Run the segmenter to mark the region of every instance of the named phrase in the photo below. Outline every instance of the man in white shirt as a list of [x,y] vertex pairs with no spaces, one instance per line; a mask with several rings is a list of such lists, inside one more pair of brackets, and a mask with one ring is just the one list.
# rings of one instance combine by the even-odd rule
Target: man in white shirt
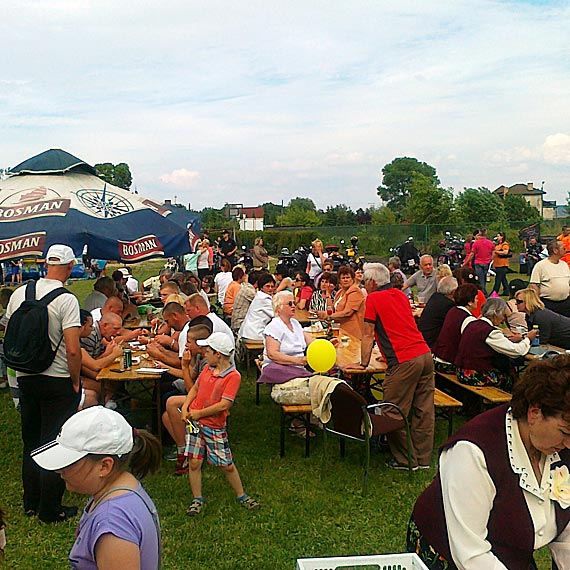
[[538,293],[546,308],[551,310],[564,316],[570,317],[570,270],[567,264],[561,260],[565,254],[565,248],[562,242],[557,240],[553,240],[548,243],[547,249],[549,257],[536,263],[531,274],[530,283],[529,287],[533,289]]
[[[79,340],[80,317],[78,300],[72,293],[57,296],[48,306],[50,342],[56,353],[53,363],[45,370],[38,374],[16,373],[21,394],[21,425],[23,445],[23,462],[22,475],[24,491],[24,510],[29,517],[37,514],[42,522],[51,523],[61,522],[76,515],[78,508],[61,506],[65,485],[58,473],[40,469],[30,457],[31,451],[55,439],[63,423],[76,412],[80,399],[80,383],[81,353]],[[40,299],[50,292],[63,286],[71,274],[75,261],[74,251],[67,245],[52,245],[46,254],[47,275],[36,283],[36,299]],[[26,285],[14,291],[7,308],[6,315],[8,321],[24,301]]]
[[[198,317],[206,317],[212,322],[213,328],[213,332],[221,332],[227,335],[228,338],[231,342],[234,349],[235,349],[235,338],[229,326],[220,318],[216,314],[209,311],[205,301],[199,293],[192,294],[194,295],[189,296],[185,303],[185,311],[191,322]],[[186,336],[181,333],[179,340],[180,345],[185,347],[186,341]]]

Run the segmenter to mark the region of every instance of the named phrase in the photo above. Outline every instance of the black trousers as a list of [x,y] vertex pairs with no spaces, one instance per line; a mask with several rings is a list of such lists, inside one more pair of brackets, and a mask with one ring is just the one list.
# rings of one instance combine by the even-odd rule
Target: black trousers
[[21,409],[21,426],[23,445],[22,477],[24,493],[24,509],[36,511],[40,519],[49,522],[54,520],[61,511],[61,502],[65,488],[65,484],[58,473],[41,469],[30,456],[30,452],[42,445],[55,439],[66,420],[76,412],[80,399],[80,394],[75,392],[70,378],[49,377],[42,374],[18,377],[18,382],[21,393],[20,403]]

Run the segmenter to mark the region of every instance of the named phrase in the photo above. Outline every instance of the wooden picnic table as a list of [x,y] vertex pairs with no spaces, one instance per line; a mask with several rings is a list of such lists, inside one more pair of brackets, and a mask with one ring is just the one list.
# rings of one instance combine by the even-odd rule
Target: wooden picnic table
[[[336,349],[337,355],[336,366],[346,373],[351,374],[372,374],[386,372],[387,366],[377,346],[374,346],[369,364],[367,368],[354,367],[361,361],[361,342],[358,338],[348,334],[341,327],[339,335],[339,343]],[[326,338],[322,332],[315,333],[310,332],[315,339]],[[341,338],[348,338],[348,344],[344,345]]]
[[[559,352],[561,354],[565,354],[566,350],[562,348],[549,344],[540,344],[539,347],[545,349],[546,351],[550,351],[551,350]],[[530,352],[529,352],[525,355],[525,359],[530,361],[541,358],[542,355],[537,355]]]
[[295,318],[302,326],[306,326],[310,324],[310,319],[308,310],[295,309],[295,314],[293,318]]
[[[160,384],[162,373],[145,373],[137,372],[139,368],[153,368],[153,360],[144,358],[146,354],[144,351],[132,349],[133,357],[139,357],[141,361],[137,364],[133,363],[132,368],[122,371],[122,362],[115,362],[109,366],[99,371],[97,378],[101,383],[101,389],[103,401],[105,401],[106,391],[112,383],[120,383],[131,396],[137,395],[128,391],[130,388],[129,384],[133,383],[139,387],[139,391],[137,394],[145,393],[151,396],[151,401],[154,394],[154,404],[152,408],[156,414],[158,437],[161,442],[161,419],[161,405]],[[145,385],[150,383],[150,387]]]

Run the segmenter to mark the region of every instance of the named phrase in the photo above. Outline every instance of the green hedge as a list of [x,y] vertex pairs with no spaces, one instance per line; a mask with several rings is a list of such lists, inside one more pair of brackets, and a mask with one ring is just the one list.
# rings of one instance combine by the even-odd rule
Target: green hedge
[[[261,232],[236,232],[236,237],[239,244],[252,248],[256,237],[263,237],[265,246],[271,255],[278,255],[282,248],[286,247],[292,252],[300,245],[308,246],[317,236],[326,244],[339,244],[342,239],[349,245],[351,235],[358,235],[360,254],[365,256],[386,257],[390,255],[390,248],[403,242],[411,235],[420,251],[435,254],[439,252],[438,242],[445,237],[445,231],[461,234],[464,238],[471,234],[476,227],[485,227],[491,239],[499,231],[504,231],[514,253],[523,251],[523,243],[518,237],[519,230],[528,224],[524,222],[511,221],[507,223],[499,222],[481,222],[474,226],[467,227],[461,224],[427,225],[398,224],[394,225],[369,225],[338,227],[294,228],[271,228]],[[560,219],[541,222],[541,236],[554,236],[561,233],[561,228],[568,220]],[[212,238],[217,237],[216,232],[212,232]]]

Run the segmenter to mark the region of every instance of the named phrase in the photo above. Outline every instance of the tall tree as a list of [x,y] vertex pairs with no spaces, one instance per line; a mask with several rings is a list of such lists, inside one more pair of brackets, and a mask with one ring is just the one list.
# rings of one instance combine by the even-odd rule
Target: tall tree
[[110,163],[95,164],[95,168],[100,177],[108,183],[129,191],[132,183],[132,176],[128,164],[124,163],[118,163],[116,166]]
[[264,225],[275,225],[277,217],[282,214],[284,209],[282,205],[274,204],[272,202],[268,202],[261,205],[264,209]]
[[311,198],[305,198],[297,197],[289,201],[288,207],[304,209],[316,212],[316,208],[315,204]]
[[503,208],[499,198],[484,187],[476,188],[465,188],[463,192],[455,199],[455,209],[458,220],[474,226],[481,222],[497,221],[503,219]]
[[397,216],[402,217],[404,213],[410,193],[410,185],[415,175],[419,174],[431,180],[435,186],[439,186],[440,182],[437,176],[435,168],[424,162],[420,162],[416,158],[406,157],[400,157],[385,165],[382,171],[383,176],[382,181],[382,185],[377,188],[377,192],[383,201],[387,202],[387,204]]
[[523,196],[510,194],[506,194],[503,199],[504,213],[505,220],[510,221],[520,221],[530,224],[539,221],[541,217],[540,213],[536,207],[530,205]]
[[220,229],[228,225],[228,220],[225,213],[226,212],[226,208],[217,209],[208,207],[203,209],[200,213],[201,221],[201,225],[203,228],[214,229]]
[[277,224],[281,226],[294,226],[313,227],[320,226],[322,222],[321,218],[315,210],[304,209],[297,206],[287,207],[284,214],[277,217]]
[[405,212],[408,221],[415,224],[443,224],[449,221],[450,212],[453,204],[453,195],[451,191],[446,189],[441,188],[434,182],[433,178],[416,173],[412,178],[408,188],[410,194]]
[[356,215],[357,223],[361,225],[363,224],[367,224],[371,223],[372,217],[369,209],[365,210],[361,208],[357,208]]
[[352,209],[344,204],[333,206],[328,206],[324,214],[324,224],[328,226],[348,226],[356,224],[356,216]]
[[377,208],[370,208],[371,216],[371,220],[372,224],[379,225],[393,225],[397,223],[397,219],[395,214],[388,206],[382,206]]

